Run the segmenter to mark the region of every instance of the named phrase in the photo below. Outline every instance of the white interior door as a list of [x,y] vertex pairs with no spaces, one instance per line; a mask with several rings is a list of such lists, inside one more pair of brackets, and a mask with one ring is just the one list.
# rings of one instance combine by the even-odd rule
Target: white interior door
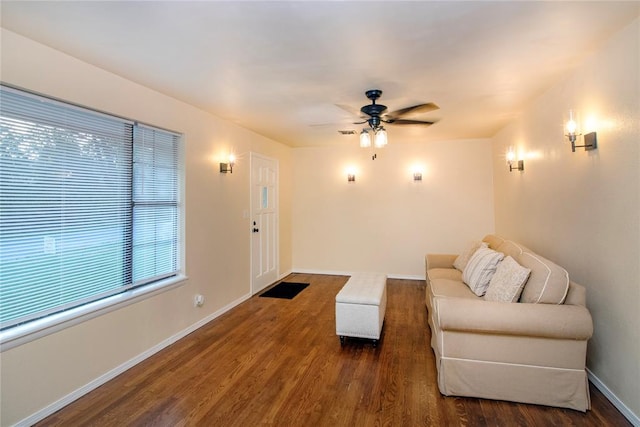
[[252,295],[278,280],[278,199],[277,195],[278,185],[278,165],[276,160],[267,158],[252,152],[250,156],[251,166],[251,255],[251,279]]

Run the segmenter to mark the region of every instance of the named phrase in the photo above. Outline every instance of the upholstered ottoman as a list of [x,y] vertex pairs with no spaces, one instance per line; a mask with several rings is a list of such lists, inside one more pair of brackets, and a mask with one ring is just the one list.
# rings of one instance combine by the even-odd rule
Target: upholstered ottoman
[[352,337],[372,339],[375,347],[379,339],[384,320],[387,300],[386,283],[387,275],[379,273],[354,273],[336,296],[336,333],[343,345],[346,337]]

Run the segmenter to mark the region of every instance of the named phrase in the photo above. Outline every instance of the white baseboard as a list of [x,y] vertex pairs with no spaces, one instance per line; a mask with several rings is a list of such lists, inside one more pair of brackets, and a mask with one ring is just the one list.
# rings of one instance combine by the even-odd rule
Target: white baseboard
[[283,279],[293,273],[292,272],[291,270],[286,271],[288,272],[282,273],[280,274],[278,280],[282,280]]
[[349,276],[353,273],[349,272],[332,270],[324,270],[306,269],[302,269],[294,268],[292,273],[308,274],[331,275],[345,276]]
[[[355,272],[353,271],[344,271],[326,270],[304,269],[300,269],[294,268],[293,271],[295,273],[308,274],[331,275],[352,276]],[[395,274],[387,274],[387,277],[391,279],[414,280],[424,280],[424,276],[413,275]]]
[[390,274],[389,273],[388,278],[394,279],[409,280],[425,280],[425,276],[415,275],[400,275]]
[[40,421],[71,403],[86,394],[109,381],[117,376],[172,344],[230,310],[251,297],[248,293],[206,317],[202,319],[185,329],[177,333],[122,364],[95,379],[58,400],[15,424],[15,426],[30,426]]
[[635,427],[640,427],[640,417],[637,415],[620,400],[604,383],[587,368],[588,377],[591,382],[627,419]]

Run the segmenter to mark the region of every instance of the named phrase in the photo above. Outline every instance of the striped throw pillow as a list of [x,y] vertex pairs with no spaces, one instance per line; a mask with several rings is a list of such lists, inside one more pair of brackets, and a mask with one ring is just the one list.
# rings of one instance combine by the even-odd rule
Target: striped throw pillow
[[488,248],[479,248],[472,256],[464,270],[462,276],[463,282],[468,285],[471,290],[478,296],[483,296],[486,292],[488,286],[496,270],[498,263],[503,260],[504,254]]

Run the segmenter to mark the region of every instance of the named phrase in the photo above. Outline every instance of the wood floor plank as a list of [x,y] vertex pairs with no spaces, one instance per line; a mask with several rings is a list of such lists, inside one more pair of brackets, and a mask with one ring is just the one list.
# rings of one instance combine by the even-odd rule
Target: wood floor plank
[[335,333],[335,296],[349,277],[343,276],[292,274],[287,280],[311,284],[292,300],[254,297],[42,421],[39,426],[259,426],[493,426],[631,426],[628,422],[599,391],[591,386],[593,410],[584,413],[565,409],[498,401],[441,396],[437,386],[437,374],[424,302],[424,281],[389,279],[388,284],[388,301],[383,334],[377,348],[368,340],[348,339],[343,347]]

